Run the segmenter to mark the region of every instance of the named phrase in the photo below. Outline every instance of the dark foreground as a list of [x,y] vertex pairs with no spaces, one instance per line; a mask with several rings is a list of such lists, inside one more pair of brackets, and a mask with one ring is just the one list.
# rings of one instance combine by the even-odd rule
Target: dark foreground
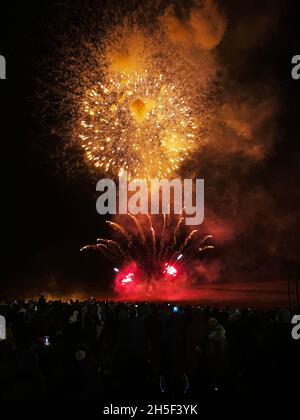
[[167,401],[201,401],[209,399],[275,399],[295,398],[297,394],[297,381],[300,376],[300,340],[292,340],[291,333],[290,313],[285,310],[256,311],[249,309],[233,310],[191,305],[177,306],[173,303],[126,303],[85,301],[64,303],[59,301],[46,302],[42,297],[38,302],[28,302],[0,303],[0,314],[5,316],[7,324],[7,339],[0,341],[0,400],[97,400],[106,404],[122,401],[148,401],[152,402]]

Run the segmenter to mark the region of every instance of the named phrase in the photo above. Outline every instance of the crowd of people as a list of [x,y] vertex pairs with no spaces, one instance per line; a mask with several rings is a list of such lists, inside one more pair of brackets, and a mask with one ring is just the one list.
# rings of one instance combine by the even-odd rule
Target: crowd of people
[[0,400],[96,400],[100,401],[186,399],[194,400],[209,399],[278,398],[292,398],[297,391],[294,385],[300,377],[300,340],[293,340],[291,336],[290,312],[286,310],[258,311],[260,310],[205,307],[195,304],[141,302],[87,301],[46,301],[42,295],[37,301],[0,302],[0,314],[6,318],[6,340],[0,340]]

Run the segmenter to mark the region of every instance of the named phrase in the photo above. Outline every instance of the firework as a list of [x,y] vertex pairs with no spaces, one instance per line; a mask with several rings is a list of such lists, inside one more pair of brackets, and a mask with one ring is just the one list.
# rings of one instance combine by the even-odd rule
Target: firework
[[40,69],[41,76],[38,81],[38,106],[45,128],[60,139],[55,157],[64,161],[69,176],[88,169],[91,175],[97,177],[107,173],[110,177],[117,176],[126,170],[131,178],[167,178],[185,167],[186,161],[194,157],[194,152],[206,145],[215,112],[216,78],[218,65],[213,52],[175,43],[169,32],[170,2],[164,4],[146,0],[142,2],[142,7],[128,6],[128,2],[107,3],[107,8],[97,0],[81,1],[59,6],[60,11],[55,7],[55,16],[47,27],[49,38],[55,47],[52,54],[47,56]]
[[[114,268],[117,273],[116,283],[119,285],[130,285],[130,287],[141,282],[150,282],[154,279],[163,281],[166,276],[170,279],[174,279],[183,271],[183,267],[192,259],[196,259],[205,250],[215,248],[212,244],[206,244],[208,240],[212,239],[212,235],[208,235],[203,238],[199,238],[199,230],[188,231],[186,226],[181,223],[183,212],[177,218],[168,216],[168,224],[166,215],[163,216],[163,221],[158,215],[156,220],[149,215],[139,216],[135,216],[131,214],[125,216],[122,224],[107,222],[110,226],[112,226],[116,236],[115,240],[98,239],[98,243],[85,246],[80,250],[95,250],[99,251],[116,263],[117,266],[122,268]],[[129,272],[134,274],[128,277]]]
[[105,84],[100,82],[93,88],[87,92],[82,102],[79,135],[86,159],[93,166],[107,172],[119,175],[124,171],[128,171],[128,177],[149,179],[156,178],[165,178],[175,171],[189,155],[195,146],[197,127],[191,108],[187,105],[186,101],[174,84],[169,85],[164,82],[162,74],[156,76],[150,76],[146,70],[141,74],[136,72],[132,74],[119,73],[112,75]]
[[177,268],[173,265],[172,265],[167,262],[164,265],[163,274],[170,275],[168,276],[176,277],[178,273],[178,272]]

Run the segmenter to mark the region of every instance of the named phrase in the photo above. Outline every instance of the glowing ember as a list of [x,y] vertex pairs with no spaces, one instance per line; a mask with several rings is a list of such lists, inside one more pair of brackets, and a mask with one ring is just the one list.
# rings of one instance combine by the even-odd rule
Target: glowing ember
[[133,281],[134,273],[128,273],[124,278],[120,280],[120,283],[123,285],[130,283],[134,282]]
[[116,270],[114,268],[116,275],[114,284],[115,290],[122,294],[127,293],[131,291],[137,287],[139,283],[140,273],[140,272],[136,263],[134,262],[130,262],[132,263],[124,265]]
[[178,270],[174,267],[175,266],[168,263],[165,263],[163,273],[173,277],[176,277],[178,272]]

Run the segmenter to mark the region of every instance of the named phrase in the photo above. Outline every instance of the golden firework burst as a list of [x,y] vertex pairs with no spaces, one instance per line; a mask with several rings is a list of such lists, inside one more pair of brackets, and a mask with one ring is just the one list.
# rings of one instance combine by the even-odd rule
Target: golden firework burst
[[177,87],[173,84],[164,83],[162,73],[155,77],[146,71],[139,73],[116,73],[105,82],[100,82],[85,93],[80,111],[80,121],[79,138],[88,162],[103,171],[117,175],[126,170],[130,178],[139,178],[148,179],[169,177],[189,155],[195,146],[197,134],[197,125],[191,109]]

